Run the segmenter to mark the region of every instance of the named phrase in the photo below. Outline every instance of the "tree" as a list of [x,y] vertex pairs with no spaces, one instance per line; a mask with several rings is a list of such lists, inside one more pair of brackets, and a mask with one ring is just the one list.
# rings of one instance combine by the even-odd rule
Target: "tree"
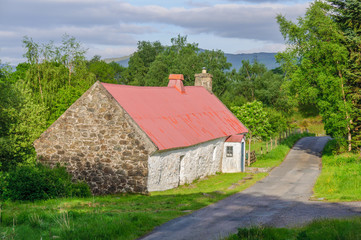
[[168,83],[168,76],[173,73],[180,74],[184,74],[184,85],[194,85],[194,74],[198,72],[202,69],[202,64],[198,54],[199,51],[198,44],[194,43],[187,43],[187,37],[178,35],[177,37],[171,39],[172,46],[166,47],[163,52],[159,54],[151,65],[148,72],[145,77],[148,82],[149,83],[145,85],[156,86],[166,86]]
[[249,102],[240,107],[238,106],[231,107],[232,111],[239,120],[247,127],[249,131],[249,135],[248,139],[249,141],[249,145],[248,156],[250,156],[250,152],[252,137],[256,137],[264,139],[269,139],[273,132],[270,124],[268,118],[267,112],[263,108],[262,102],[258,101],[252,101],[254,102]]
[[212,91],[216,94],[214,95],[220,96],[224,94],[227,89],[229,85],[229,81],[227,77],[226,71],[229,70],[232,65],[232,64],[228,62],[226,57],[222,51],[220,50],[206,50],[204,51],[199,53],[199,57],[201,62],[206,69],[213,75],[213,87]]
[[115,67],[114,69],[114,65],[108,64],[104,61],[100,59],[100,56],[94,56],[91,60],[87,62],[87,67],[89,72],[93,73],[95,76],[96,81],[98,81],[110,83],[116,83],[116,75],[117,73]]
[[29,90],[27,90],[23,80],[17,80],[16,82],[12,79],[12,75],[9,69],[5,66],[1,66],[0,69],[0,171],[6,171],[22,163],[33,163],[35,159],[35,152],[32,143],[40,134],[45,128],[45,121],[44,117],[45,108],[41,105],[37,104],[34,100]]
[[[279,110],[289,113],[293,110],[294,104],[287,91],[287,82],[285,82],[284,76],[267,69],[265,65],[260,63],[256,59],[252,64],[248,61],[242,61],[242,65],[238,71],[234,69],[230,72],[227,73],[228,83],[225,96],[222,96],[222,100],[226,100],[226,104],[231,105],[242,105],[241,102],[250,102],[257,100],[270,107],[273,107]],[[228,103],[226,97],[231,95],[233,99],[233,103]]]
[[360,90],[361,80],[361,12],[361,2],[358,0],[328,0],[332,7],[332,17],[340,27],[342,32],[345,37],[343,43],[346,47],[348,51],[348,70],[344,73],[347,80],[348,87],[347,91],[353,106],[354,114],[352,121],[352,142],[359,150],[361,155],[361,94]]
[[141,86],[147,85],[145,79],[145,75],[148,73],[152,63],[153,63],[158,55],[164,51],[165,47],[161,45],[159,41],[154,42],[144,41],[139,41],[138,44],[137,50],[130,58],[128,64],[128,68],[123,72],[122,77],[122,81],[126,84]]
[[[79,42],[73,37],[64,34],[61,45],[56,45],[51,41],[45,44],[39,44],[34,42],[31,38],[25,37],[23,41],[26,52],[24,55],[27,59],[27,69],[25,74],[19,73],[20,69],[14,73],[18,76],[24,77],[24,81],[37,104],[42,104],[47,110],[44,117],[49,125],[55,121],[60,115],[96,81],[95,75],[88,70],[85,59],[85,51]],[[65,101],[59,104],[60,99]],[[65,100],[64,94],[68,97]]]
[[277,16],[277,20],[280,26],[280,30],[289,46],[286,51],[278,55],[277,57],[286,73],[286,78],[292,81],[291,89],[298,102],[305,105],[315,105],[319,111],[325,125],[326,133],[342,141],[343,137],[347,136],[349,150],[351,150],[351,128],[353,115],[352,106],[347,90],[347,81],[344,76],[349,66],[347,49],[344,45],[344,36],[340,31],[339,27],[332,19],[329,14],[330,6],[322,1],[315,1],[307,11],[305,17],[299,19],[297,24],[287,20],[281,15]]

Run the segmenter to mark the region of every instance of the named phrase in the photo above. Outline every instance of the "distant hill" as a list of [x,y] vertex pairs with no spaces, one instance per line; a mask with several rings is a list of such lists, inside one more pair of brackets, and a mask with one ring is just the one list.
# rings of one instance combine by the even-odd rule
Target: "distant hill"
[[[234,54],[224,53],[227,58],[228,62],[232,63],[232,68],[238,69],[240,68],[242,64],[242,60],[248,60],[252,63],[255,59],[259,62],[262,63],[269,69],[273,69],[279,67],[279,65],[276,61],[274,56],[278,53],[265,53],[261,52],[261,53],[239,54]],[[108,63],[113,62],[115,62],[122,66],[127,67],[128,67],[128,63],[129,59],[132,55],[128,56],[127,56],[116,58],[108,58],[103,60]]]
[[107,58],[103,60],[107,63],[115,62],[124,67],[128,67],[128,63],[129,59],[132,55],[130,55],[128,56],[121,57],[115,58]]
[[240,54],[232,54],[224,53],[227,58],[228,62],[232,63],[232,68],[239,69],[242,65],[242,60],[248,60],[252,63],[255,59],[259,62],[265,65],[269,70],[279,67],[279,65],[276,61],[275,56],[278,53],[266,53],[262,52],[260,53]]

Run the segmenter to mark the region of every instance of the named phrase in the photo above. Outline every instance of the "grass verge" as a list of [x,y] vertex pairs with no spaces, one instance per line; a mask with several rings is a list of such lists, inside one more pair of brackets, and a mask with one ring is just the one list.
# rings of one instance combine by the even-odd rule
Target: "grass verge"
[[296,142],[300,139],[304,137],[310,136],[314,136],[314,134],[310,133],[303,133],[299,134],[295,134],[282,141],[279,145],[268,153],[259,157],[256,162],[251,165],[251,167],[265,168],[266,167],[273,167],[277,166],[283,161],[285,157]]
[[338,154],[334,153],[336,148],[336,140],[330,140],[324,148],[322,159],[322,171],[314,187],[314,198],[321,198],[330,201],[361,201],[361,159],[358,154],[346,153]]
[[229,236],[226,240],[273,240],[325,240],[323,239],[332,240],[337,240],[341,239],[346,240],[354,240],[361,239],[361,217],[349,219],[318,220],[314,221],[307,225],[303,227],[299,228],[281,228],[263,227],[241,228],[239,229],[237,234]]

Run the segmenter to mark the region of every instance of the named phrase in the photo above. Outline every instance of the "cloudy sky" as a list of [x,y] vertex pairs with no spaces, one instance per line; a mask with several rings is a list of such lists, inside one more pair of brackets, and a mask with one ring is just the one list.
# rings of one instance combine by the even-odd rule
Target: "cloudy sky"
[[199,43],[199,48],[210,49],[219,49],[225,52],[231,53],[274,52],[284,49],[283,39],[280,33],[275,18],[277,14],[283,14],[289,19],[295,20],[299,16],[303,16],[311,0],[305,0],[148,0],[0,0],[0,60],[4,63],[16,64],[24,61],[22,41],[24,36],[32,37],[35,42],[41,43],[52,40],[59,42],[65,33],[74,37],[88,49],[88,58],[98,54],[103,58],[126,56],[135,51],[138,40],[154,41],[159,40],[162,44],[169,45],[171,38],[179,34],[188,36],[188,41]]

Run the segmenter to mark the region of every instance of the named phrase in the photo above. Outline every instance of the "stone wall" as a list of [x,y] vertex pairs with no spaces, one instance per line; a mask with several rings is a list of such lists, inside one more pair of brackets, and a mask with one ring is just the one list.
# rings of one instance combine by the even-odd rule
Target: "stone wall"
[[74,179],[80,180],[84,180],[88,182],[94,194],[104,194],[122,192],[138,192],[143,193],[147,192],[148,172],[148,155],[157,150],[156,147],[138,126],[98,81],[79,99],[45,132],[34,143],[35,148],[40,162],[53,166],[58,163],[65,165],[67,169],[72,175]]
[[226,138],[221,138],[210,141],[186,148],[172,150],[161,152],[157,152],[150,156],[148,162],[148,169],[149,174],[148,179],[148,191],[160,191],[170,189],[186,183],[190,183],[196,179],[211,175],[221,171],[221,165],[223,150],[223,145]]

